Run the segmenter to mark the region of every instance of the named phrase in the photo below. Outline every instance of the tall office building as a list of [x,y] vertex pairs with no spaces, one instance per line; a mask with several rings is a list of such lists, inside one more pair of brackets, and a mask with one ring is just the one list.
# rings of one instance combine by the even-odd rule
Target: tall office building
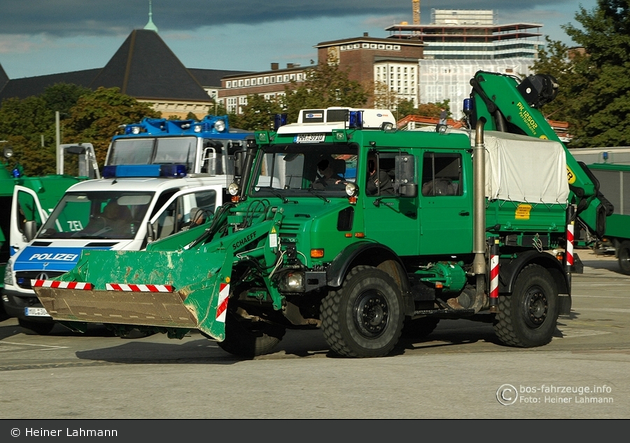
[[447,99],[450,101],[450,110],[454,119],[460,119],[463,115],[461,107],[463,100],[470,92],[469,81],[477,70],[485,70],[523,77],[531,74],[530,67],[536,59],[539,49],[544,46],[540,29],[544,25],[532,23],[497,24],[495,10],[470,10],[432,9],[431,25],[403,22],[386,28],[392,41],[421,41],[424,45],[424,57],[419,62],[419,103],[440,102]]

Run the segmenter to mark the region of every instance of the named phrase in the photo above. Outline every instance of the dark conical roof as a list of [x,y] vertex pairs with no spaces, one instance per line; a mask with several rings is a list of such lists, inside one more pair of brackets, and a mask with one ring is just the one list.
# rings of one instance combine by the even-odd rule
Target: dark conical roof
[[95,89],[101,86],[106,87],[119,87],[122,93],[141,99],[156,99],[198,101],[208,101],[209,97],[202,86],[180,61],[155,31],[142,29],[133,31],[106,65],[90,84],[91,88]]

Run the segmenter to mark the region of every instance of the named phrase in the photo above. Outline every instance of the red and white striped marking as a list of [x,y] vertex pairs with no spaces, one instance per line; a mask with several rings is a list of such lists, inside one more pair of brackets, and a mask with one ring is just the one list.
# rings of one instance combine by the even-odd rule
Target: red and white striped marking
[[499,287],[499,254],[492,254],[490,261],[490,299],[498,299]]
[[573,266],[574,262],[573,252],[574,240],[574,226],[575,222],[571,221],[567,226],[567,230],[566,259],[566,266],[569,267]]
[[220,285],[220,289],[217,310],[216,317],[216,321],[225,323],[226,318],[226,314],[228,301],[229,289],[230,284],[222,283]]
[[110,284],[106,284],[106,289],[110,291],[138,292],[156,292],[154,293],[163,292],[173,292],[174,290],[172,285],[137,284],[124,284],[112,283]]
[[68,282],[49,280],[41,280],[31,280],[32,287],[39,287],[54,288],[67,289],[90,290],[94,287],[91,283],[83,282]]

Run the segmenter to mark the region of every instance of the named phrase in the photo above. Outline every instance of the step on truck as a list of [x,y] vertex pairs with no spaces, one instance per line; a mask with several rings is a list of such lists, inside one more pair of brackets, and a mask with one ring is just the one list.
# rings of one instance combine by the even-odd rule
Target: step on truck
[[253,137],[253,133],[229,128],[227,116],[207,116],[200,121],[188,120],[144,119],[140,122],[123,126],[121,134],[114,136],[108,150],[102,179],[82,182],[68,189],[55,207],[43,226],[24,248],[12,258],[4,273],[3,306],[7,314],[18,319],[20,325],[31,333],[48,334],[56,324],[36,297],[31,280],[54,278],[75,267],[82,250],[140,250],[151,242],[209,221],[217,207],[222,205],[228,184],[234,179],[234,157],[243,154],[246,137]]
[[[23,169],[19,162],[15,161],[13,149],[7,145],[3,147],[4,161],[0,162],[0,206],[2,210],[0,217],[0,275],[4,275],[9,258],[25,247],[30,239],[48,217],[56,204],[70,186],[84,180],[99,177],[99,171],[96,165],[94,149],[91,143],[80,144],[64,144],[59,146],[59,157],[58,174],[30,177],[24,174]],[[9,318],[0,302],[0,321]],[[64,168],[63,158],[68,157],[68,163],[77,168]],[[64,170],[74,170],[75,175],[65,174]],[[4,286],[4,278],[0,283],[0,292]],[[9,167],[9,163],[14,163],[14,167]]]
[[[164,333],[179,339],[193,329],[214,340],[224,351],[246,359],[273,351],[288,329],[320,328],[333,354],[349,357],[376,357],[388,355],[396,348],[402,334],[417,339],[431,333],[441,319],[468,319],[492,322],[498,339],[509,346],[532,347],[548,344],[556,332],[558,315],[571,312],[571,274],[582,270],[572,245],[574,225],[578,218],[595,233],[604,233],[609,205],[546,122],[539,107],[556,96],[558,86],[551,76],[539,75],[523,79],[480,70],[471,81],[472,94],[464,103],[471,130],[397,131],[393,122],[374,129],[362,127],[362,112],[350,111],[343,126],[288,124],[271,131],[259,131],[248,145],[241,176],[229,187],[233,199],[219,208],[207,230],[183,246],[176,236],[149,244],[145,251],[119,253],[86,249],[74,269],[56,279],[33,282],[39,299],[53,318],[80,331],[92,322],[107,323],[121,335],[134,328]],[[265,158],[271,180],[260,180]]]

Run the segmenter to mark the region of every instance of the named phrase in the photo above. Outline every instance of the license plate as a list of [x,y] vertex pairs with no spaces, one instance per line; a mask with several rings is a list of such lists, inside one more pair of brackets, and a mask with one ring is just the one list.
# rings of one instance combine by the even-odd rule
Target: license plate
[[325,140],[325,134],[321,133],[321,134],[317,133],[319,134],[300,134],[295,137],[294,142],[297,143],[315,143],[324,142]]
[[45,308],[41,307],[26,307],[25,310],[25,316],[36,317],[49,317],[49,315]]

